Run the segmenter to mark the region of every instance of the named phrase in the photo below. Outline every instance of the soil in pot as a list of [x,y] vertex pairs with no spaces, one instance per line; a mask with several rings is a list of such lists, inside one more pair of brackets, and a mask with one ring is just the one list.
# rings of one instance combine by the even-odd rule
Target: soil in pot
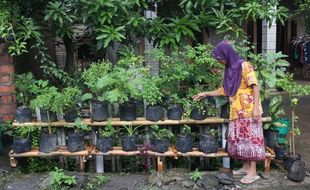
[[136,120],[137,115],[136,112],[136,104],[133,102],[126,102],[128,103],[120,104],[120,120],[125,121],[132,121]]
[[287,176],[287,177],[293,181],[298,182],[300,182],[304,180],[306,175],[305,164],[303,161],[299,160],[298,160],[294,162],[288,171]]
[[285,169],[289,171],[294,162],[298,160],[301,160],[301,155],[297,153],[296,152],[295,156],[291,156],[290,153],[285,153],[283,157],[283,164]]
[[122,149],[125,151],[135,151],[137,150],[136,141],[136,137],[134,136],[123,136],[121,137],[121,141]]
[[66,122],[74,122],[75,122],[75,121],[78,116],[78,111],[76,110],[70,110],[66,112],[65,111],[64,118]]
[[31,108],[25,107],[18,107],[16,111],[15,118],[17,122],[31,122],[32,120],[32,113],[30,109]]
[[104,153],[108,152],[108,151],[112,150],[113,146],[113,142],[111,137],[109,138],[100,137],[98,136],[97,138],[96,147],[98,150]]
[[46,111],[42,109],[40,109],[41,119],[42,122],[49,122],[48,118],[49,116],[50,122],[54,122],[57,121],[57,114],[55,112],[47,111]]
[[155,152],[164,153],[164,152],[168,151],[170,144],[170,143],[168,139],[151,139],[151,142],[152,148]]
[[20,153],[28,152],[31,151],[32,141],[32,139],[30,138],[25,138],[15,137],[14,135],[13,142],[13,152],[17,154]]
[[264,135],[265,145],[269,147],[270,148],[274,148],[276,145],[278,141],[278,131],[272,130],[264,130]]
[[193,141],[192,136],[186,135],[187,136],[183,135],[178,135],[176,139],[176,149],[181,152],[184,153],[192,151],[193,145]]
[[203,113],[196,108],[192,109],[192,110],[190,114],[190,118],[196,120],[202,120],[206,119],[207,115],[206,112],[207,114],[206,109],[204,113]]
[[181,106],[177,105],[173,106],[171,106],[167,111],[167,118],[171,120],[181,120],[182,116],[182,110]]
[[85,136],[83,132],[78,132],[76,133],[72,131],[70,132],[69,132],[68,136],[67,145],[68,151],[72,152],[76,152],[84,150],[84,136]]
[[47,153],[49,153],[53,151],[57,148],[57,141],[56,134],[50,134],[44,131],[45,132],[41,132],[40,137],[39,147],[39,151]]
[[104,102],[96,101],[98,100],[93,100],[91,103],[91,111],[90,109],[91,115],[91,119],[94,121],[103,121],[107,120],[109,116],[108,109],[108,103]]
[[161,106],[147,106],[146,109],[146,120],[153,121],[155,122],[161,120],[163,117],[163,110]]
[[203,134],[200,136],[199,145],[199,150],[207,154],[210,153],[214,153],[218,152],[218,142],[217,138],[214,137],[208,134]]

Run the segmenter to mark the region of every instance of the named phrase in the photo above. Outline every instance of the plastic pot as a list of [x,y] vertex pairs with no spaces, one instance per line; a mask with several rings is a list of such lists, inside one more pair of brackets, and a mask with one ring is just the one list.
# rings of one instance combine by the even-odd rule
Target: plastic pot
[[177,105],[173,106],[171,106],[167,111],[167,118],[171,120],[181,120],[182,116],[182,110],[181,106]]
[[121,141],[122,149],[125,151],[136,151],[137,149],[136,143],[135,140],[136,142],[136,137],[134,136],[123,136],[121,137]]
[[113,142],[111,137],[109,138],[100,137],[98,136],[97,138],[96,147],[98,150],[104,153],[108,152],[108,151],[112,150],[113,146]]
[[200,134],[199,146],[199,150],[207,154],[210,153],[214,153],[218,152],[218,142],[217,138],[214,137],[208,134],[202,134],[201,136]]
[[155,122],[161,120],[163,117],[163,110],[161,106],[147,106],[146,109],[146,120],[153,121]]
[[40,137],[39,147],[39,151],[47,153],[49,153],[55,150],[57,146],[57,141],[56,134],[51,134],[47,133],[44,131],[45,132],[41,132]]
[[283,164],[285,169],[289,171],[295,161],[300,160],[301,160],[301,155],[297,153],[296,152],[294,157],[291,157],[290,153],[285,153],[283,157]]
[[220,117],[223,118],[229,118],[229,103],[226,104],[222,106],[221,107],[221,112]]
[[15,118],[17,122],[31,122],[32,120],[32,113],[29,107],[18,107],[16,111]]
[[169,140],[167,139],[151,139],[152,149],[156,152],[163,153],[167,151],[168,151],[170,144]]
[[275,159],[279,160],[283,160],[284,155],[288,153],[288,151],[286,147],[284,146],[276,146],[274,150],[275,152]]
[[83,132],[79,132],[75,133],[73,132],[69,132],[68,136],[67,145],[68,151],[72,152],[76,152],[84,150],[84,136],[85,136]]
[[98,100],[93,100],[91,103],[91,111],[90,109],[91,115],[91,119],[94,121],[103,121],[107,120],[109,116],[108,109],[108,103],[104,102],[96,101]]
[[206,119],[207,116],[206,111],[205,109],[205,113],[202,113],[198,110],[200,109],[194,108],[193,108],[190,114],[190,118],[196,120],[202,120]]
[[192,151],[193,145],[193,141],[192,136],[188,135],[178,135],[176,139],[176,149],[181,152],[184,153]]
[[270,130],[264,130],[264,135],[265,145],[271,148],[274,148],[276,145],[278,141],[278,131]]
[[78,111],[76,110],[68,110],[70,111],[66,111],[64,115],[64,118],[66,122],[75,122],[75,121],[78,116]]
[[269,109],[270,103],[270,99],[266,99],[266,97],[263,102],[262,100],[262,106],[263,112],[262,117],[268,117],[269,115]]
[[31,151],[32,141],[32,139],[30,138],[25,138],[15,137],[14,135],[13,142],[13,152],[19,154],[17,153],[22,153]]
[[123,104],[120,104],[120,120],[125,121],[131,121],[136,120],[136,104],[133,102],[127,102]]
[[293,181],[298,182],[300,182],[304,180],[306,175],[305,164],[303,161],[299,160],[298,160],[294,162],[288,171],[287,176],[287,177]]
[[[40,108],[41,120],[43,122],[53,122],[57,121],[57,114],[54,112],[48,111],[41,109]],[[48,114],[49,116],[49,121],[48,118]]]

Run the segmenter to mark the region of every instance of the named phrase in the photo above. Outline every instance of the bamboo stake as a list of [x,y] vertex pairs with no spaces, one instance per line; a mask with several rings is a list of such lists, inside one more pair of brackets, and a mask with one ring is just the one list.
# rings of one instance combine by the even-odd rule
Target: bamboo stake
[[294,129],[295,125],[294,127],[295,123],[295,112],[296,111],[292,110],[292,149],[293,153],[292,151],[293,155],[292,155],[294,159],[295,157],[295,152],[296,154],[295,149],[295,138]]

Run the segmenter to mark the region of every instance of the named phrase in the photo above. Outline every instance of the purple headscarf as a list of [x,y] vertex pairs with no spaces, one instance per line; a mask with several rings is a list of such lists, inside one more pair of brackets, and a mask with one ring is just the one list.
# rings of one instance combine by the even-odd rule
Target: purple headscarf
[[242,64],[244,60],[240,57],[236,51],[232,48],[229,42],[221,42],[213,49],[212,54],[212,56],[219,61],[223,59],[226,63],[224,76],[223,83],[222,83],[225,93],[230,97],[235,95],[239,89],[242,77]]

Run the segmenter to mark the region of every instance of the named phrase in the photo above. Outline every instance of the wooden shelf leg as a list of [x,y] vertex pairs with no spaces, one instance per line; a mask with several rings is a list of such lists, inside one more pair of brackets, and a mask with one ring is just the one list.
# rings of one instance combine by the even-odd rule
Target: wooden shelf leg
[[[228,129],[227,124],[223,124],[221,125],[222,137],[222,148],[226,149],[225,148],[226,144],[226,135],[225,137],[226,132]],[[226,168],[230,168],[230,158],[228,157],[223,157],[223,167]]]
[[80,172],[84,172],[85,170],[85,163],[86,161],[85,156],[79,156],[80,168]]

